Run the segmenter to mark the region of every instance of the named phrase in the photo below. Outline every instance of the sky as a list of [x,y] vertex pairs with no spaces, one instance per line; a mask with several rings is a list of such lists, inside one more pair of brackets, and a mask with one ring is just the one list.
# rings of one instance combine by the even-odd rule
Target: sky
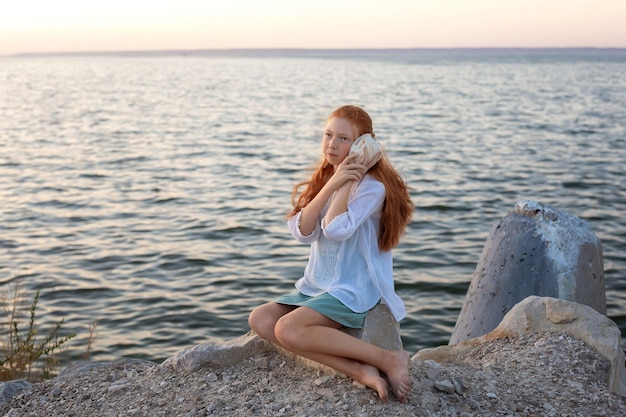
[[626,0],[99,0],[2,0],[0,7],[0,54],[97,51],[180,50],[248,48],[446,48],[469,47],[626,47]]

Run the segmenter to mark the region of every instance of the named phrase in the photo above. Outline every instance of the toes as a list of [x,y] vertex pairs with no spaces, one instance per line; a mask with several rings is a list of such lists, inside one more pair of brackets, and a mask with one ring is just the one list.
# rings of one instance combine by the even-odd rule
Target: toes
[[407,397],[408,391],[400,391],[396,393],[395,394],[395,395],[399,402],[404,403],[408,402],[407,401]]
[[389,391],[385,390],[381,392],[380,391],[378,392],[380,400],[383,402],[387,402],[388,400],[388,392]]
[[399,401],[403,403],[406,403],[407,399],[407,397],[411,389],[411,385],[410,380],[403,378],[394,390],[394,394]]

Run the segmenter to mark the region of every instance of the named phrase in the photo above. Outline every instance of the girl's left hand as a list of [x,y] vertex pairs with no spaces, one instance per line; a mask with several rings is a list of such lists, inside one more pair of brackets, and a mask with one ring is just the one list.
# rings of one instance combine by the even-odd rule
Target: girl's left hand
[[360,181],[367,171],[367,167],[361,164],[353,162],[358,155],[348,155],[337,167],[330,181],[336,182],[337,188],[349,181]]

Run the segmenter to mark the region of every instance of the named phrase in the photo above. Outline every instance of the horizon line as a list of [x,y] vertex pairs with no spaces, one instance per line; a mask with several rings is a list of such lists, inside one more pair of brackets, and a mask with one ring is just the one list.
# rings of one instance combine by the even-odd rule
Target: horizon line
[[229,53],[233,54],[240,53],[263,52],[339,52],[352,51],[373,52],[396,51],[475,51],[479,50],[486,51],[571,51],[575,50],[596,51],[626,51],[626,47],[607,47],[585,46],[561,47],[494,47],[487,46],[483,47],[381,47],[327,48],[292,47],[252,47],[230,48],[158,49],[116,50],[88,51],[90,50],[74,51],[34,52],[24,52],[0,55],[0,57],[58,56],[89,56],[106,55],[110,56],[121,55],[154,55],[176,54],[181,55],[215,53]]

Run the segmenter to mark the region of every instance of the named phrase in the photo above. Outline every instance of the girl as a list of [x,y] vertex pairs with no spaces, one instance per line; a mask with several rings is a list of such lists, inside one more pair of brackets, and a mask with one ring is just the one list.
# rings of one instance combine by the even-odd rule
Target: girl
[[396,320],[400,321],[406,314],[403,302],[394,291],[391,248],[397,246],[414,209],[406,184],[384,155],[372,167],[355,162],[358,155],[349,153],[353,142],[363,134],[374,135],[371,117],[362,109],[355,106],[342,106],[328,117],[322,141],[323,157],[309,180],[296,185],[292,194],[293,209],[288,216],[288,225],[293,235],[298,241],[311,244],[310,257],[302,278],[296,282],[296,292],[255,308],[249,316],[250,327],[259,336],[297,354],[334,368],[376,391],[383,402],[388,400],[388,386],[380,371],[386,375],[397,399],[404,403],[410,390],[409,355],[406,351],[390,351],[361,340],[341,331],[342,327],[361,328],[368,311],[380,302],[388,305]]

